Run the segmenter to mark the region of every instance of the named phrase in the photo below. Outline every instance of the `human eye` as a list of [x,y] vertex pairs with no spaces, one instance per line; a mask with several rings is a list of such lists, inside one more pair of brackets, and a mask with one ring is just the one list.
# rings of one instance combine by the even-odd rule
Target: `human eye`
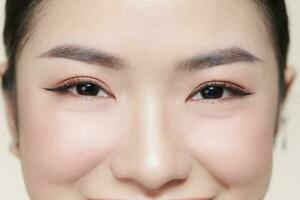
[[232,82],[226,81],[209,81],[204,83],[197,87],[187,99],[187,101],[206,101],[212,103],[216,102],[217,101],[221,101],[231,99],[244,97],[253,94],[241,86]]
[[106,89],[104,89],[105,87],[101,85],[105,85],[100,81],[94,78],[90,77],[74,77],[63,81],[53,88],[44,88],[45,90],[53,92],[56,92],[62,95],[70,95],[74,97],[101,98],[108,98],[113,97],[114,99],[114,95]]

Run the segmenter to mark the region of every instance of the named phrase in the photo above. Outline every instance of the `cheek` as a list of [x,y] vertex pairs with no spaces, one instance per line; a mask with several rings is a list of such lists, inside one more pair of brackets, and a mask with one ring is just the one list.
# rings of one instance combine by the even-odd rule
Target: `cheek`
[[115,119],[112,118],[111,110],[107,109],[101,112],[76,112],[62,109],[58,106],[54,104],[49,105],[36,103],[33,99],[25,103],[24,101],[20,107],[20,127],[22,163],[26,180],[31,181],[37,181],[37,184],[50,183],[65,183],[74,181],[92,169],[96,164],[101,162],[112,150],[118,138],[116,134],[112,134],[112,132],[121,132],[116,129]]
[[[254,185],[262,182],[269,178],[272,162],[272,155],[274,131],[276,118],[276,107],[272,105],[261,105],[245,109],[239,110],[239,112],[229,117],[220,119],[194,116],[189,119],[189,126],[185,129],[190,131],[184,135],[188,135],[185,140],[190,152],[192,152],[199,162],[202,165],[214,175],[219,180],[229,186],[237,186],[253,184]],[[194,126],[191,126],[191,121]]]

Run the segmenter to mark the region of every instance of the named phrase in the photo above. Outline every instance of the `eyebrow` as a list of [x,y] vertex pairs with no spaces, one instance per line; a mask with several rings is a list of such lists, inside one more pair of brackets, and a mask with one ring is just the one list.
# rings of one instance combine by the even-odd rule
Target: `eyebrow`
[[180,62],[176,63],[176,70],[182,72],[191,72],[208,68],[221,65],[225,65],[242,62],[251,63],[258,62],[262,62],[262,60],[249,52],[241,48],[237,47],[230,47],[232,48],[220,49],[219,49],[210,53],[196,57],[193,57]]
[[201,55],[176,63],[176,71],[183,72],[191,72],[208,68],[221,65],[227,65],[235,63],[243,62],[250,63],[258,62],[262,62],[262,60],[249,52],[241,48],[237,47],[230,47],[232,48],[223,49],[219,49],[205,55]]
[[[68,59],[82,62],[84,63],[97,65],[119,71],[123,70],[128,69],[128,66],[123,58],[106,52],[99,49],[89,48],[78,45],[73,44],[69,45],[59,45],[47,51],[38,57],[61,58]],[[224,49],[219,49],[206,54],[202,54],[198,56],[189,58],[179,62],[175,63],[175,71],[180,72],[192,72],[216,66],[222,65],[226,65],[241,62],[253,63],[258,61],[261,62],[262,60],[249,52],[241,48],[237,47],[232,47]]]
[[91,48],[87,48],[82,46],[76,45],[60,45],[55,47],[40,55],[39,57],[61,58],[78,61],[89,64],[97,65],[106,67],[111,69],[118,70],[123,70],[126,68],[126,64],[124,60],[124,59],[106,52],[102,51],[98,49]]

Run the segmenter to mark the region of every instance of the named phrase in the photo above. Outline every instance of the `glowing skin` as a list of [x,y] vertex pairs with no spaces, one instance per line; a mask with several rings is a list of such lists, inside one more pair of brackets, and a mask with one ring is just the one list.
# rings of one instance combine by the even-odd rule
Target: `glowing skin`
[[[244,0],[189,0],[185,1],[135,0],[86,1],[82,0],[50,0],[48,4],[37,18],[36,25],[22,51],[17,64],[17,100],[19,120],[19,138],[20,146],[18,150],[29,195],[32,200],[69,200],[130,199],[173,199],[194,198],[209,200],[262,200],[268,186],[272,165],[272,151],[278,108],[278,85],[276,61],[273,48],[262,17],[252,2]],[[199,56],[203,59],[207,54],[226,56],[225,52],[231,49],[226,58],[230,60],[230,53],[234,55],[232,61],[190,70],[176,70],[175,64],[189,58]],[[70,88],[69,92],[61,93],[53,90],[71,79],[78,81],[74,76],[105,88],[95,96],[78,96],[76,88]],[[124,69],[111,69],[111,62],[90,62],[91,57],[80,57],[82,50],[103,51],[123,59]],[[225,89],[222,99],[203,99],[200,93],[189,96],[205,83],[209,84],[213,81]],[[63,45],[71,45],[69,54],[65,52],[66,48],[52,49]],[[241,50],[248,52],[247,56],[241,54]],[[237,88],[242,91],[238,94],[234,92]],[[80,54],[71,53],[79,50],[80,45]],[[234,90],[225,87],[232,86]]]

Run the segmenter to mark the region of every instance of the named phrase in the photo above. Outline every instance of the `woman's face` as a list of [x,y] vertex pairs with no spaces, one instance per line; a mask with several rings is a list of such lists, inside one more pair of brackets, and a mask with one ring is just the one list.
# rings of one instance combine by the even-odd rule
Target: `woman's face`
[[273,47],[261,14],[252,1],[182,0],[163,1],[133,0],[93,1],[51,0],[37,17],[35,26],[19,57],[17,65],[17,96],[20,154],[25,182],[32,200],[89,200],[112,199],[186,199],[209,200],[262,200],[267,189],[271,173],[273,140],[276,127],[278,104],[278,78]]

